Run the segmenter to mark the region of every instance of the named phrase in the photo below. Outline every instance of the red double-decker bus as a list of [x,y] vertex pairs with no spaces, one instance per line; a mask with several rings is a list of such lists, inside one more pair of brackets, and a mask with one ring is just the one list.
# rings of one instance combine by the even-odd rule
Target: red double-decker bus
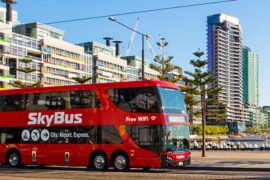
[[132,167],[139,167],[144,169],[186,165],[190,164],[189,135],[189,127],[186,110],[182,94],[175,84],[159,81],[135,81],[131,82],[109,83],[85,85],[50,87],[8,90],[0,91],[0,164],[8,164],[12,167],[19,167],[23,165],[36,165],[40,166],[49,165],[86,166],[99,170],[105,170],[111,166],[116,170],[126,170]]

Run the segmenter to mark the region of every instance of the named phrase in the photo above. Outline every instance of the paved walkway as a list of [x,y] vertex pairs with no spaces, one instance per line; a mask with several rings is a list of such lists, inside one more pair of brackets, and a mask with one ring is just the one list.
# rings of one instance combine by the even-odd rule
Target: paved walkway
[[207,151],[206,153],[206,157],[201,157],[201,151],[192,151],[192,161],[190,167],[191,168],[214,168],[223,169],[221,168],[227,169],[225,168],[233,169],[250,170],[248,169],[257,170],[255,169],[262,170],[270,170],[270,152],[262,151]]

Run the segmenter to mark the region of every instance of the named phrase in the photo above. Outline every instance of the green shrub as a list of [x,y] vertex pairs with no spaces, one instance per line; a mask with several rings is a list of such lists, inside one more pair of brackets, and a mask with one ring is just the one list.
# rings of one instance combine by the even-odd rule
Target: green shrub
[[[205,130],[206,135],[211,135],[226,134],[229,132],[229,128],[226,126],[214,126],[206,125]],[[202,125],[193,125],[191,128],[191,133],[193,134],[202,135]]]

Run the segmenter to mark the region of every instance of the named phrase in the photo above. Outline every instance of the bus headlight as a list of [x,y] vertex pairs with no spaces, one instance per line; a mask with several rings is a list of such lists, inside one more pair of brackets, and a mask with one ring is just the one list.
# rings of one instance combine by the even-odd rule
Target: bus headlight
[[172,157],[168,156],[167,155],[167,160],[172,161]]

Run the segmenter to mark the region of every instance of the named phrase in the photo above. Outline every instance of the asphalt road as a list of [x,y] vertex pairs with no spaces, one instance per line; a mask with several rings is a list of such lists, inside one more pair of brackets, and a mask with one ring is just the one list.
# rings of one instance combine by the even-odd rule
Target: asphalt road
[[201,152],[192,152],[192,165],[188,167],[180,169],[155,169],[147,171],[144,171],[140,169],[132,169],[127,172],[115,172],[111,169],[105,172],[98,172],[87,169],[83,167],[52,167],[54,166],[46,167],[41,169],[33,166],[25,168],[13,169],[6,166],[0,166],[0,180],[6,180],[15,179],[15,180],[44,179],[93,179],[98,180],[111,179],[115,180],[138,179],[180,179],[270,179],[270,152],[207,152],[207,157],[204,158],[200,157]]
[[39,168],[31,167],[19,169],[11,169],[7,167],[0,167],[0,180],[8,180],[13,179],[17,180],[42,179],[79,179],[92,179],[99,180],[110,179],[115,180],[138,179],[173,179],[177,180],[182,179],[270,179],[269,171],[245,171],[223,170],[211,170],[213,169],[205,170],[178,169],[168,170],[151,170],[147,172],[137,169],[133,169],[128,172],[114,172],[111,170],[104,172],[98,172],[87,170],[84,168],[66,168],[52,167],[40,169]]

